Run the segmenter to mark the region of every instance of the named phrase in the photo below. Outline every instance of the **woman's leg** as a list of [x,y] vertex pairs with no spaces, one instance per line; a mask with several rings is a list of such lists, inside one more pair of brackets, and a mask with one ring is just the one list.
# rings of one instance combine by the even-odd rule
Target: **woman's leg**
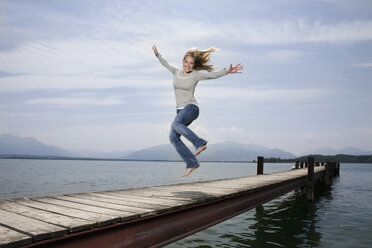
[[187,166],[187,169],[194,168],[198,168],[199,164],[194,154],[191,153],[191,152],[182,141],[179,137],[182,135],[191,141],[196,148],[202,146],[206,144],[205,140],[201,139],[186,126],[190,125],[199,115],[199,108],[195,105],[187,105],[185,108],[178,112],[177,116],[172,124],[172,126],[169,137],[172,144],[175,148],[181,157],[185,162]]
[[189,168],[199,167],[199,163],[196,158],[187,147],[180,138],[180,135],[171,129],[169,136],[170,141],[175,148],[178,153],[186,164],[186,167]]
[[199,138],[193,131],[188,128],[188,124],[189,125],[197,118],[199,114],[199,110],[198,106],[193,104],[189,104],[183,109],[178,113],[173,123],[172,124],[171,129],[177,133],[178,134],[183,136],[189,140],[194,146],[197,150],[200,146],[201,147],[207,143],[208,142],[203,139]]

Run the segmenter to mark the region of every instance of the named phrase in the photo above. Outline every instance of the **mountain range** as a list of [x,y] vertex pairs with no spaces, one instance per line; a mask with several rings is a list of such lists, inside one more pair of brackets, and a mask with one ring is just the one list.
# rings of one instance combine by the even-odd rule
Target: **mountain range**
[[[34,138],[30,137],[18,137],[7,134],[0,135],[0,156],[41,156],[58,157],[81,158],[116,159],[143,160],[180,160],[180,158],[171,144],[159,145],[136,151],[126,150],[128,151],[119,151],[106,153],[88,150],[67,150],[56,146],[46,145]],[[267,158],[275,158],[288,159],[297,158],[294,154],[280,149],[270,148],[253,144],[243,144],[235,142],[222,142],[224,143],[209,144],[207,150],[197,158],[201,161],[252,161],[257,159],[257,156],[263,156]],[[372,152],[363,151],[357,148],[350,147],[339,150],[329,148],[324,148],[312,151],[306,154],[313,154],[332,155],[337,154],[360,155],[372,154]]]

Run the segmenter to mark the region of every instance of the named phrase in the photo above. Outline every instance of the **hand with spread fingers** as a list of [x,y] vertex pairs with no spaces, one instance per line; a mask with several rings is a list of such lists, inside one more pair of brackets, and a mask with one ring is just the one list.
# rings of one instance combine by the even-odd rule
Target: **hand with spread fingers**
[[238,64],[234,66],[233,67],[231,63],[229,69],[225,70],[228,71],[226,72],[230,74],[235,73],[241,73],[242,68],[243,70],[243,64],[242,66],[241,63]]

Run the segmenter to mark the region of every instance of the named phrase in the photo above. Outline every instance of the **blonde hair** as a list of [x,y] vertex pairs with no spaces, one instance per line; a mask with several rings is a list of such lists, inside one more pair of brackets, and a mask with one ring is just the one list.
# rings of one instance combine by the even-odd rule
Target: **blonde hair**
[[210,54],[213,52],[217,51],[218,49],[214,47],[211,47],[205,50],[199,50],[196,48],[190,48],[186,53],[183,60],[185,60],[186,57],[189,56],[193,57],[195,59],[193,69],[197,70],[201,70],[214,71],[212,70],[216,69],[213,65],[209,65],[208,63],[210,59]]

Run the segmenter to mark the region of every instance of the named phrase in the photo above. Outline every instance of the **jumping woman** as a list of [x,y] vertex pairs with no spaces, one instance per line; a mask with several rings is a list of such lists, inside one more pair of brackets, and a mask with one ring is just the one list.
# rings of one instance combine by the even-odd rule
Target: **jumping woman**
[[[168,63],[166,59],[162,57],[154,45],[152,48],[156,57],[159,59],[160,63],[170,71],[174,75],[173,84],[175,93],[177,114],[171,126],[169,137],[170,141],[186,164],[186,171],[182,176],[188,176],[191,172],[199,167],[199,163],[196,157],[204,150],[207,148],[207,141],[199,137],[187,127],[199,116],[199,108],[194,95],[195,88],[199,80],[215,79],[233,73],[239,73],[244,68],[240,63],[235,66],[230,65],[228,69],[214,70],[213,66],[208,64],[211,53],[217,50],[216,48],[210,48],[206,50],[198,50],[194,48],[187,51],[183,59],[183,68],[182,70]],[[196,150],[194,154],[190,151],[180,138],[181,135],[188,139],[194,146]],[[208,72],[200,72],[200,70],[205,70]]]

